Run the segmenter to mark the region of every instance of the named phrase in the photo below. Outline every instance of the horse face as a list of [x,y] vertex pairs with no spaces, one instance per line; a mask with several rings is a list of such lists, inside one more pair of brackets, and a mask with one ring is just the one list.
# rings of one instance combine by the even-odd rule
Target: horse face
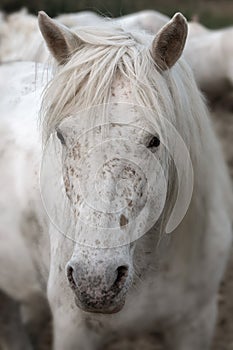
[[[161,101],[162,94],[153,88],[162,84],[171,103],[169,89],[165,89],[166,76],[163,72],[172,68],[182,54],[187,33],[187,22],[181,14],[175,15],[173,19],[161,29],[149,46],[149,41],[143,46],[144,40],[139,33],[135,36],[118,29],[116,34],[110,34],[110,40],[106,41],[106,28],[96,40],[96,47],[98,54],[93,54],[93,40],[95,33],[80,36],[49,18],[45,13],[41,12],[39,16],[39,25],[43,36],[51,53],[59,66],[57,77],[49,88],[53,103],[47,99],[50,93],[45,98],[43,103],[47,121],[45,129],[48,136],[58,124],[57,134],[62,144],[63,152],[63,177],[65,190],[73,216],[68,229],[73,228],[73,240],[77,243],[67,267],[67,273],[70,284],[74,290],[78,301],[78,305],[89,311],[112,312],[117,310],[122,306],[133,275],[134,252],[129,247],[153,227],[163,210],[167,192],[167,173],[166,148],[160,142],[160,133],[157,129],[156,120],[161,121],[162,114],[173,114],[173,108],[163,108],[168,104]],[[158,107],[152,123],[145,123],[152,118],[146,118],[145,113],[153,113],[134,106],[135,101],[141,106]],[[146,63],[147,67],[143,80],[143,69]],[[93,106],[89,110],[83,111],[86,106]]]
[[73,254],[67,265],[67,275],[69,283],[75,293],[77,305],[87,311],[100,312],[116,312],[123,306],[127,292],[133,280],[134,242],[145,234],[156,222],[162,212],[166,196],[166,183],[162,160],[165,154],[165,150],[160,142],[158,133],[148,131],[148,126],[139,109],[130,103],[130,91],[124,88],[124,95],[128,99],[123,103],[117,103],[114,97],[120,94],[118,90],[119,84],[113,89],[113,97],[108,110],[109,122],[100,126],[98,122],[93,128],[87,129],[86,118],[82,115],[68,118],[62,122],[57,131],[57,135],[63,146],[63,177],[66,194],[69,199],[74,219],[74,237],[76,244]]

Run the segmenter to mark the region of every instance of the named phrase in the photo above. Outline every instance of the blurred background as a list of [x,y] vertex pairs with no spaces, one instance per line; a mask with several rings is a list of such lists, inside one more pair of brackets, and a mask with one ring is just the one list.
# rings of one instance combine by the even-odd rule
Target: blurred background
[[149,0],[0,0],[0,10],[7,12],[13,12],[25,7],[32,13],[36,14],[40,10],[44,10],[51,16],[56,16],[63,13],[71,12],[75,12],[83,10],[92,10],[98,13],[111,17],[116,17],[146,9],[152,9],[161,12],[170,16],[179,10],[190,20],[194,17],[209,28],[216,28],[233,25],[233,0]]

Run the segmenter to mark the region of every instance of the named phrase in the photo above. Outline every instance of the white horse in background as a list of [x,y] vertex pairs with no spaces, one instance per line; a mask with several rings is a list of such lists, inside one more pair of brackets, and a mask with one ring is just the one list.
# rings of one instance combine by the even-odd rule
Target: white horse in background
[[[187,23],[182,15],[178,14],[154,36],[136,30],[126,31],[112,21],[96,28],[82,27],[76,34],[50,18],[42,11],[39,15],[39,25],[49,49],[57,63],[53,74],[38,66],[35,74],[32,63],[17,63],[0,67],[4,79],[1,83],[1,156],[0,289],[23,304],[33,295],[46,292],[53,315],[54,337],[54,350],[86,350],[102,348],[113,337],[118,338],[125,334],[136,336],[146,331],[162,331],[167,350],[208,350],[216,321],[218,288],[224,272],[231,243],[232,188],[218,142],[208,118],[208,114],[189,67],[181,58],[187,34]],[[37,126],[39,109],[41,113],[43,137],[43,153]],[[25,337],[10,349],[30,349],[30,343],[24,345]],[[50,82],[46,85],[41,107],[40,94],[44,86],[43,80],[52,74]],[[49,216],[45,214],[40,195],[40,189],[45,207]],[[187,207],[182,206],[191,192]]]
[[55,19],[66,26],[70,28],[73,28],[79,26],[87,26],[85,25],[93,26],[94,23],[97,23],[102,21],[103,17],[99,15],[92,11],[79,11],[81,12],[74,13],[60,14],[59,16],[55,17]]
[[198,85],[206,94],[212,100],[222,96],[232,90],[233,86],[233,45],[232,43],[233,27],[217,30],[208,30],[205,34],[205,32],[200,36],[190,38],[187,43],[184,54],[187,61],[193,70],[196,81]]
[[210,32],[210,29],[209,29],[200,23],[195,21],[192,21],[188,22],[188,34],[187,39],[189,40],[195,37],[198,37],[200,39],[201,36]]
[[141,29],[145,30],[150,33],[156,34],[165,24],[169,22],[170,18],[167,16],[156,11],[152,10],[143,10],[145,11],[140,11],[135,13],[115,18],[115,20],[124,26],[136,29]]
[[7,16],[6,14],[4,21],[0,27],[0,62],[5,62],[19,60],[32,60],[34,52],[28,51],[28,49],[34,40],[39,35],[38,25],[36,16],[30,14],[24,9],[17,12]]

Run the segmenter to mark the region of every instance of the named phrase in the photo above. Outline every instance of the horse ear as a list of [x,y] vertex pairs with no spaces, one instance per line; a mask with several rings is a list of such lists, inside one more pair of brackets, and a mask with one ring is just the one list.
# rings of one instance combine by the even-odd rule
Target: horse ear
[[40,30],[45,40],[49,50],[56,60],[61,64],[65,63],[74,51],[80,44],[80,40],[76,34],[71,31],[63,25],[52,19],[44,12],[40,10],[38,17],[38,21]]
[[176,13],[173,17],[158,33],[153,41],[151,50],[152,56],[155,62],[160,69],[164,71],[172,67],[180,57],[183,51],[187,35],[188,29],[187,22],[185,18],[181,13]]

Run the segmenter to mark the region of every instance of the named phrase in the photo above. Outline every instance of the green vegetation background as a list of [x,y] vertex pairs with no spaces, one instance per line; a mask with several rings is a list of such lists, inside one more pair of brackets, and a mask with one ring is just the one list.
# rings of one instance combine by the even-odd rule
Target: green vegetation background
[[13,12],[25,7],[32,13],[36,14],[40,10],[44,10],[51,16],[55,16],[62,13],[71,12],[75,12],[83,10],[92,10],[98,13],[113,17],[127,14],[145,9],[154,9],[170,16],[174,14],[175,12],[180,11],[190,20],[193,16],[198,16],[200,22],[211,28],[215,28],[229,25],[233,25],[233,0],[162,0],[0,0],[0,9],[7,12]]

